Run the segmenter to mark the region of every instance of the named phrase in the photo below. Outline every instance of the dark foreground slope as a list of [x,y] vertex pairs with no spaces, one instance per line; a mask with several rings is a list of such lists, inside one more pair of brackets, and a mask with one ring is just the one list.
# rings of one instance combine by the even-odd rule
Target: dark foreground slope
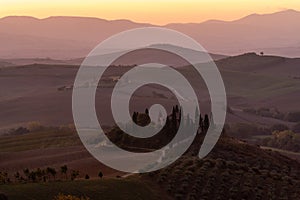
[[260,147],[251,145],[225,135],[222,136],[213,150],[206,158],[200,160],[197,155],[203,136],[199,134],[191,147],[185,155],[169,167],[163,169],[152,173],[130,176],[126,178],[106,178],[99,180],[94,179],[88,180],[79,179],[74,181],[65,181],[65,180],[35,183],[26,183],[22,184],[13,182],[5,185],[0,185],[0,193],[4,193],[10,199],[41,199],[50,200],[59,193],[70,194],[78,196],[88,196],[91,200],[96,199],[213,199],[226,200],[231,199],[235,200],[246,199],[300,199],[300,164],[296,161],[288,158],[276,152],[261,149]]
[[[78,197],[87,197],[92,200],[114,200],[118,199],[131,200],[150,199],[148,200],[171,199],[167,195],[161,194],[164,192],[157,191],[158,187],[154,187],[156,190],[152,188],[144,182],[135,178],[134,178],[124,180],[120,179],[86,180],[82,180],[70,182],[62,182],[40,183],[21,184],[15,185],[8,185],[0,186],[0,195],[2,191],[5,194],[9,200],[51,200],[59,194],[72,195]],[[67,199],[73,199],[72,197]]]
[[194,145],[190,152],[168,168],[142,176],[142,179],[154,181],[162,188],[169,193],[169,195],[175,199],[217,199],[221,200],[236,199],[300,199],[300,164],[297,162],[281,155],[275,152],[263,150],[256,146],[252,146],[227,136],[223,136],[220,140],[215,148],[206,158],[201,160],[196,156],[197,150],[197,145]]

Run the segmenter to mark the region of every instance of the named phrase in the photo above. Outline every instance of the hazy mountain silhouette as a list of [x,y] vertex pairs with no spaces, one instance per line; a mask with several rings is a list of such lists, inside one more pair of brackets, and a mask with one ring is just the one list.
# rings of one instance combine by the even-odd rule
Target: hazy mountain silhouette
[[[43,19],[39,19],[31,17],[18,17],[12,16],[0,19],[0,43],[2,44],[0,48],[0,58],[33,57],[49,57],[57,59],[61,59],[83,57],[94,47],[101,41],[113,34],[126,30],[134,28],[150,26],[156,26],[151,24],[136,23],[128,20],[114,20],[110,21],[96,18],[80,17],[51,17]],[[300,39],[299,35],[300,27],[300,12],[292,10],[288,10],[275,13],[259,15],[253,14],[238,20],[227,22],[228,21],[211,20],[201,23],[170,24],[162,26],[180,31],[192,37],[202,44],[208,51],[221,54],[237,54],[248,51],[265,51],[266,54],[275,54],[285,56],[296,57],[300,56]]]
[[109,21],[97,18],[77,17],[51,17],[43,19],[39,19],[31,17],[21,17],[11,16],[0,19],[0,40],[1,44],[0,51],[0,57],[4,58],[25,57],[49,57],[59,59],[73,58],[86,56],[99,42],[113,34],[129,29],[144,26],[151,26],[148,24],[139,24],[126,20],[119,20]]
[[283,56],[288,56],[295,57],[300,56],[300,39],[299,35],[300,27],[300,12],[292,10],[283,11],[271,14],[266,14],[262,15],[254,14],[248,16],[241,19],[229,22],[212,20],[203,23],[195,24],[168,24],[166,27],[178,30],[194,38],[210,51],[218,53],[235,54],[251,51],[264,51],[269,54],[275,54]]

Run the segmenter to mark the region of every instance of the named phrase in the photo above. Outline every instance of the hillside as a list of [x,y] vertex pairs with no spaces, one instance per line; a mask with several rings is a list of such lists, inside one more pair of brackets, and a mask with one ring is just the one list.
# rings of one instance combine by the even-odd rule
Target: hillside
[[[10,199],[36,199],[37,191],[39,191],[39,196],[49,200],[59,193],[70,194],[78,196],[89,196],[91,200],[104,199],[143,199],[215,199],[223,200],[258,199],[299,199],[300,195],[300,164],[297,162],[270,150],[264,150],[260,148],[224,135],[220,139],[215,147],[207,157],[201,160],[197,156],[203,135],[200,133],[187,153],[172,165],[168,167],[155,172],[133,176],[128,178],[95,180],[95,179],[88,180],[64,181],[40,183],[33,183],[1,185],[0,189],[0,193],[4,193]],[[88,170],[82,173],[90,173]]]
[[300,67],[299,69],[300,60],[296,58],[289,58],[264,55],[266,56],[260,56],[253,53],[249,53],[241,55],[227,58],[215,62],[221,71],[230,101],[231,101],[232,106],[242,108],[254,106],[256,108],[262,107],[275,108],[285,112],[298,110],[298,102],[300,99],[299,93],[300,89]]
[[82,60],[77,61],[71,60],[57,60],[49,58],[13,58],[11,59],[0,59],[0,68],[3,67],[19,66],[24,65],[42,64],[55,65],[80,65],[82,61]]
[[[56,195],[60,193],[70,194],[78,196],[87,196],[93,199],[112,199],[116,198],[123,199],[174,199],[178,200],[185,199],[208,199],[231,200],[247,199],[251,200],[262,199],[300,199],[300,163],[271,150],[265,150],[256,145],[252,145],[228,136],[225,129],[215,147],[205,158],[200,160],[198,156],[199,149],[205,135],[205,128],[198,133],[191,146],[179,160],[167,167],[151,173],[121,177],[122,173],[118,172],[109,168],[92,158],[90,154],[85,150],[71,126],[57,128],[53,127],[45,127],[34,125],[22,134],[20,130],[16,130],[5,136],[0,136],[0,172],[8,172],[8,177],[11,177],[11,182],[0,182],[0,192],[13,199],[36,199],[37,189],[43,199],[51,199]],[[114,143],[124,149],[135,152],[148,151],[154,148],[160,148],[174,136],[174,123],[171,117],[176,115],[170,115],[170,123],[162,129],[161,133],[147,139],[132,139],[117,128],[108,128],[107,135]],[[44,182],[25,180],[21,183],[16,181],[12,174],[27,168],[34,170],[38,168],[53,167],[57,169],[63,164],[67,164],[70,170],[79,170],[79,179],[72,181],[61,179],[49,179]],[[146,114],[138,114],[137,124],[149,123],[149,119]],[[95,180],[100,169],[105,174],[105,178],[101,180]],[[83,180],[86,173],[90,175],[91,180]],[[114,178],[117,174],[118,180]],[[139,140],[147,140],[142,142]]]
[[[281,112],[285,113],[298,110],[300,97],[299,65],[300,63],[299,59],[293,59],[281,57],[267,56],[260,56],[253,54],[246,54],[227,58],[217,61],[216,63],[220,70],[224,81],[229,105],[235,112],[227,114],[227,122],[263,123],[267,125],[271,125],[277,123],[286,123],[279,120],[251,115],[241,111],[245,108],[256,108],[267,107],[276,108]],[[46,125],[55,125],[68,124],[73,123],[71,105],[72,85],[79,66],[67,65],[51,65],[35,64],[22,66],[5,68],[1,68],[0,79],[0,90],[2,91],[0,99],[0,126],[1,124],[0,133],[7,129],[27,124],[28,122],[37,121]],[[138,112],[143,110],[150,105],[141,100],[140,97],[147,97],[149,102],[158,103],[171,106],[176,104],[171,93],[165,89],[147,86],[143,92],[133,101],[136,101],[135,108]],[[113,67],[105,73],[103,79],[108,80],[108,87],[98,92],[97,93],[97,107],[102,108],[102,112],[109,113],[109,108],[103,104],[104,100],[109,96],[114,83],[112,79],[126,72],[131,67],[127,66]],[[206,112],[206,108],[209,103],[209,97],[204,84],[194,71],[187,67],[178,69],[181,72],[194,84],[201,102],[202,109]],[[103,123],[107,125],[111,123],[110,119],[104,118]],[[172,78],[167,75],[166,78]]]
[[195,143],[194,149],[171,166],[156,172],[143,175],[142,179],[154,181],[156,183],[175,199],[217,199],[221,200],[236,199],[300,199],[300,164],[293,160],[286,158],[278,153],[262,149],[223,135],[214,149],[205,159],[199,160],[196,155],[199,144]]
[[71,59],[85,56],[100,42],[112,35],[125,30],[136,28],[153,26],[169,28],[179,31],[193,38],[206,48],[210,52],[227,55],[233,55],[240,54],[244,52],[254,51],[258,52],[263,51],[267,54],[278,55],[290,57],[300,57],[300,53],[299,49],[300,41],[298,36],[299,30],[300,12],[292,10],[287,10],[270,14],[255,14],[233,21],[227,21],[211,20],[201,23],[190,23],[182,24],[174,23],[161,26],[143,23],[136,23],[129,20],[109,20],[85,17],[51,17],[40,19],[29,17],[8,16],[0,19],[0,42],[2,45],[0,48],[0,58],[20,58],[49,57],[55,59]]
[[29,132],[16,135],[16,131],[4,136],[0,136],[0,172],[8,172],[11,180],[15,180],[12,176],[17,172],[21,172],[27,168],[32,169],[52,167],[59,169],[63,164],[67,165],[69,169],[78,170],[80,174],[78,178],[84,178],[85,174],[87,174],[91,177],[97,177],[99,170],[103,171],[104,177],[114,177],[118,175],[122,175],[122,173],[116,171],[100,163],[94,158],[89,153],[82,144],[75,130],[69,126],[53,127],[45,127],[41,126],[33,130],[29,130]]
[[82,180],[71,182],[36,183],[16,185],[6,185],[0,187],[0,193],[3,192],[9,199],[18,200],[31,200],[36,199],[51,200],[60,193],[65,194],[71,194],[80,197],[88,197],[92,200],[102,200],[100,199],[111,200],[119,199],[126,200],[139,200],[141,199],[158,200],[162,198],[167,199],[165,200],[171,199],[162,191],[157,187],[152,188],[146,183],[142,181],[134,179],[125,180],[111,179],[105,179],[101,180]]
[[275,56],[263,55],[265,56],[260,56],[254,53],[248,53],[237,56],[230,57],[220,60],[216,62],[221,69],[242,72],[248,72],[257,74],[261,74],[269,76],[278,77],[284,76],[297,79],[300,78],[300,59],[296,58],[292,59],[293,58],[288,58]]

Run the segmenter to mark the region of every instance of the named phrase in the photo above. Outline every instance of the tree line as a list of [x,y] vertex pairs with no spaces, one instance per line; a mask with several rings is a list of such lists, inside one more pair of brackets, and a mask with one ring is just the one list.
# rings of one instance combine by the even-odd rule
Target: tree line
[[[57,169],[53,167],[42,168],[38,168],[33,170],[31,170],[27,168],[23,169],[22,172],[17,171],[12,175],[14,176],[10,176],[8,172],[0,171],[0,184],[19,183],[41,182],[60,181],[64,180],[68,181],[68,180],[72,181],[76,180],[79,176],[80,174],[78,170],[69,169],[67,165],[63,165],[58,169]],[[99,171],[98,175],[99,179],[103,177],[103,172]],[[90,176],[87,174],[85,174],[84,178],[89,180]],[[59,177],[57,176],[60,175]]]

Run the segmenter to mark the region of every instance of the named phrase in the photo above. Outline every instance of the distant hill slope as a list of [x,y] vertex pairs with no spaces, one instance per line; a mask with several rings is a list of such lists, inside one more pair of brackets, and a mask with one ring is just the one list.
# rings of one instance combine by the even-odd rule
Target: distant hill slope
[[273,56],[260,56],[253,53],[249,53],[238,56],[230,57],[217,61],[216,63],[220,70],[224,80],[229,101],[231,105],[241,106],[269,107],[277,108],[282,111],[295,111],[299,109],[297,105],[300,100],[300,59],[296,58],[288,58]]
[[[0,59],[0,67],[14,66],[27,65],[37,64],[60,65],[81,65],[85,58],[63,59],[52,59],[47,57],[45,58],[18,58],[4,59]],[[200,60],[203,62],[207,62],[212,59],[215,61],[222,59],[227,58],[227,56],[217,54],[202,52],[195,50],[181,47],[173,45],[161,44],[147,46],[144,48],[154,48],[164,50],[171,50],[174,52],[179,52],[184,55],[188,55],[193,60]],[[115,65],[134,65],[138,63],[147,63],[147,61],[152,59],[152,54],[147,52],[141,49],[143,56],[128,56],[124,58],[120,62],[116,62]],[[161,57],[154,61],[158,62],[160,58],[166,62],[171,61],[173,66],[181,66],[180,63],[176,63],[176,59],[174,59],[169,56],[165,56],[161,55]],[[122,53],[122,51],[117,51],[114,53],[110,53],[98,56],[97,59],[102,60],[100,59],[105,59],[110,58],[116,54]],[[211,58],[207,58],[207,54],[209,54]]]
[[[229,106],[236,109],[234,114],[228,113],[227,118],[228,122],[238,122],[261,123],[269,125],[276,123],[282,123],[281,121],[263,118],[258,116],[253,116],[242,114],[242,108],[247,108],[274,107],[283,112],[295,111],[299,110],[300,93],[300,83],[298,65],[299,59],[291,59],[279,57],[259,56],[252,54],[241,55],[241,56],[225,58],[216,62],[221,72],[226,89]],[[60,91],[59,88],[66,87],[71,88],[78,70],[78,66],[66,65],[48,65],[36,64],[16,67],[2,68],[0,75],[0,89],[1,93],[0,104],[0,121],[1,129],[6,129],[25,124],[31,121],[39,121],[44,124],[58,125],[72,123],[72,110],[71,106],[72,94],[71,90]],[[177,103],[166,92],[159,89],[151,88],[147,88],[150,93],[144,94],[149,100],[173,105]],[[205,108],[209,103],[209,97],[204,84],[198,84],[196,89],[200,95],[200,105]],[[128,67],[120,66],[112,69],[106,76],[106,78],[118,76],[127,71]],[[185,73],[190,81],[199,81],[199,76],[191,71],[187,68],[180,68],[181,72]],[[99,107],[110,91],[105,90],[104,93],[98,93],[99,103]],[[143,100],[134,105],[143,112],[146,105]],[[162,94],[160,98],[150,92],[154,90],[157,94]],[[104,112],[109,112],[108,106]],[[105,124],[110,122],[104,120]]]
[[264,56],[260,56],[254,53],[248,53],[242,55],[231,57],[221,60],[217,61],[217,65],[222,69],[244,72],[249,72],[253,73],[279,77],[282,76],[288,76],[296,78],[299,77],[300,79],[300,59],[296,58],[293,59],[289,58],[274,56],[270,56],[266,55]]
[[16,58],[12,59],[0,59],[0,68],[3,67],[19,66],[24,65],[40,64],[57,65],[80,65],[81,63],[81,62],[74,60],[59,60],[48,58]]
[[[141,23],[137,23],[127,20],[114,20],[110,21],[96,18],[80,17],[51,17],[43,19],[39,19],[31,17],[21,17],[12,16],[0,18],[0,43],[2,44],[0,48],[0,57],[4,58],[29,57],[48,57],[56,59],[68,59],[82,57],[86,56],[97,44],[112,35],[125,30],[156,25]],[[235,21],[222,21],[212,20],[201,23],[169,24],[159,27],[165,27],[180,31],[193,38],[201,44],[210,52],[227,55],[240,54],[244,52],[255,51],[265,51],[265,53],[291,57],[300,57],[300,40],[299,36],[300,28],[300,12],[292,10],[277,12],[278,13],[260,15],[254,14]]]
[[15,65],[11,63],[6,60],[0,59],[0,67],[5,67],[12,66]]

